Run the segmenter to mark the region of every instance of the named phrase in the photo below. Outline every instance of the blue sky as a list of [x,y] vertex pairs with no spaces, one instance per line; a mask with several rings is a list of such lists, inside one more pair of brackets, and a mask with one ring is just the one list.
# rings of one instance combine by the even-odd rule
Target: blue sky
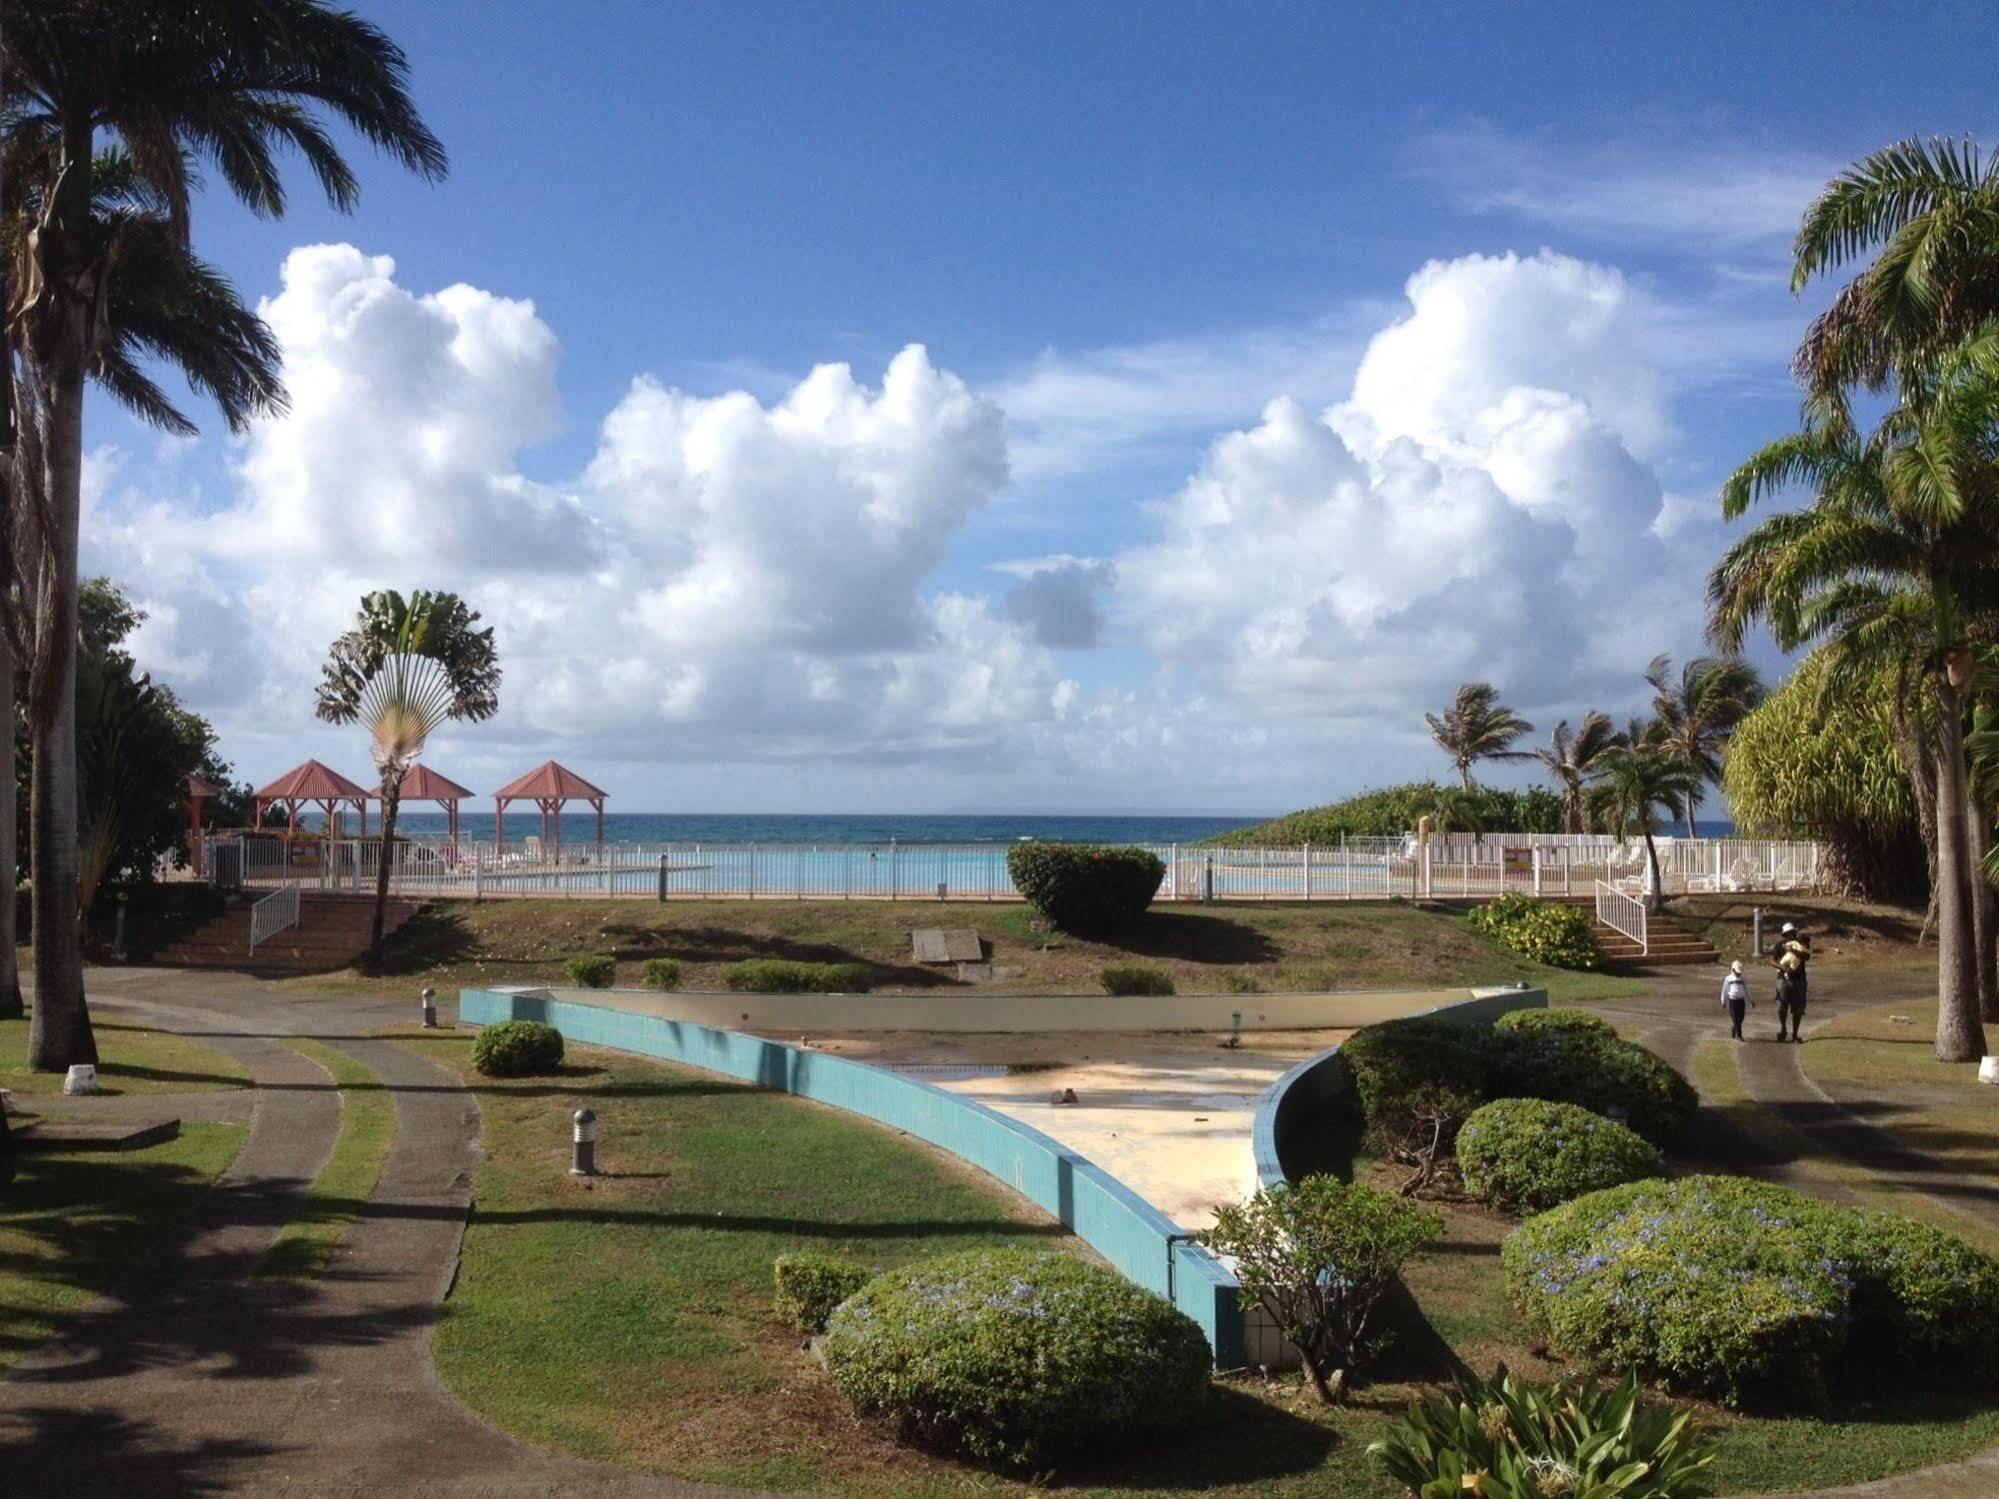
[[1988,17],[1972,6],[1602,7],[540,5],[361,3],[409,51],[418,99],[453,156],[450,181],[432,188],[359,151],[361,211],[330,214],[299,175],[289,217],[262,223],[212,195],[196,220],[201,248],[268,310],[287,346],[295,409],[242,441],[163,445],[108,408],[96,412],[88,560],[129,584],[153,616],[139,640],[149,665],[216,720],[241,774],[260,781],[314,751],[358,774],[363,746],[310,723],[312,664],[366,586],[456,586],[498,623],[511,669],[502,719],[440,740],[437,763],[476,787],[553,752],[608,786],[630,810],[1272,809],[1439,769],[1419,716],[1465,677],[1488,676],[1537,720],[1635,706],[1646,659],[1698,648],[1700,581],[1724,537],[1711,514],[1717,478],[1796,412],[1784,365],[1808,310],[1784,286],[1787,236],[1828,172],[1905,134],[1983,131],[1993,58]]

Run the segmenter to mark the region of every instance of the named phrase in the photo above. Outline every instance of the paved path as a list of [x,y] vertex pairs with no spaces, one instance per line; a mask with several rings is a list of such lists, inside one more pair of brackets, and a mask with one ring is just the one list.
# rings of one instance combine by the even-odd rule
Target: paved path
[[[185,1231],[0,1383],[0,1491],[27,1496],[180,1495],[235,1493],[542,1495],[691,1495],[728,1492],[558,1456],[516,1441],[467,1413],[438,1383],[430,1363],[430,1331],[455,1269],[479,1139],[476,1101],[455,1076],[368,1032],[408,1015],[408,1007],[349,1000],[305,1001],[229,976],[124,971],[93,977],[93,992],[151,1023],[193,1035],[242,1059],[257,1085],[250,1138]],[[320,1279],[308,1285],[251,1284],[249,1275],[329,1153],[338,1128],[339,1100],[325,1071],[274,1039],[285,1034],[317,1034],[372,1067],[395,1098],[398,1132],[375,1193]]]

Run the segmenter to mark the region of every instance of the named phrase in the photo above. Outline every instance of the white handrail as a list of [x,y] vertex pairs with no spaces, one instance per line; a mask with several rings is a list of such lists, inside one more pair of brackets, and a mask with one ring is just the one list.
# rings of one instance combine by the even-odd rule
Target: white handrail
[[1598,879],[1595,883],[1595,913],[1598,921],[1638,944],[1641,955],[1649,954],[1648,925],[1648,912],[1644,901],[1625,893]]
[[280,932],[298,926],[300,918],[300,885],[295,880],[255,902],[251,911],[249,951],[253,956],[260,943],[269,940]]

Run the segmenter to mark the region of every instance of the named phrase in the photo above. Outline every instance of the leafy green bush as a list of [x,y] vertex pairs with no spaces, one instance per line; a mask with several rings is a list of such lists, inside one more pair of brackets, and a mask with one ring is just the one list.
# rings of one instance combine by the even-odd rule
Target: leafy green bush
[[597,989],[610,987],[615,976],[616,959],[606,955],[576,955],[565,960],[564,967],[571,982],[581,987]]
[[1182,1424],[1196,1412],[1209,1387],[1211,1356],[1198,1326],[1168,1303],[1105,1268],[1065,1255],[1018,1249],[961,1253],[884,1275],[842,1303],[829,1319],[824,1354],[834,1384],[860,1412],[892,1418],[906,1438],[1007,1468],[1034,1467],[1082,1449],[1093,1454],[1112,1442]]
[[1555,1494],[1578,1499],[1699,1499],[1713,1492],[1714,1442],[1692,1428],[1692,1414],[1641,1405],[1637,1382],[1631,1374],[1607,1391],[1586,1383],[1532,1384],[1515,1378],[1501,1365],[1491,1381],[1465,1376],[1454,1391],[1428,1394],[1388,1424],[1388,1433],[1368,1448],[1390,1475],[1420,1499],[1456,1499],[1470,1493],[1493,1499],[1546,1499]]
[[1322,1400],[1332,1404],[1343,1396],[1348,1377],[1365,1362],[1376,1303],[1395,1281],[1403,1261],[1442,1231],[1440,1217],[1395,1195],[1326,1175],[1311,1175],[1287,1187],[1259,1189],[1247,1202],[1218,1207],[1214,1226],[1201,1236],[1205,1244],[1235,1259],[1243,1293],[1256,1298],[1299,1352]]
[[1563,827],[1562,799],[1549,788],[1539,786],[1516,790],[1476,785],[1468,791],[1431,780],[1368,791],[1340,802],[1291,813],[1272,821],[1220,835],[1206,841],[1219,846],[1256,847],[1338,846],[1342,837],[1395,837],[1413,833],[1421,816],[1432,814],[1447,795],[1455,800],[1478,829],[1485,832],[1557,832]]
[[1672,1182],[1644,1181],[1580,1197],[1519,1227],[1505,1241],[1502,1258],[1509,1294],[1560,1350],[1600,1366],[1634,1369],[1668,1387],[1741,1405],[1769,1397],[1793,1407],[1823,1396],[1829,1367],[1849,1350],[1869,1369],[1886,1362],[1946,1363],[1955,1369],[1990,1373],[1999,1321],[1999,1262],[1928,1225],[1886,1214],[1836,1206],[1769,1184],[1731,1177],[1696,1176]]
[[821,1253],[804,1252],[777,1257],[773,1265],[774,1311],[781,1322],[804,1333],[824,1333],[830,1313],[873,1280],[877,1272],[847,1260]]
[[1108,965],[1100,971],[1100,982],[1106,994],[1117,996],[1148,996],[1171,995],[1177,991],[1174,980],[1166,970],[1154,966],[1141,964]]
[[1569,1102],[1625,1123],[1655,1145],[1667,1149],[1683,1135],[1698,1107],[1698,1096],[1687,1080],[1656,1054],[1609,1031],[1585,1026],[1498,1027],[1488,1033],[1492,1094],[1496,1097],[1538,1098]]
[[1630,1129],[1577,1105],[1542,1099],[1508,1098],[1489,1102],[1472,1113],[1457,1133],[1456,1152],[1467,1194],[1510,1211],[1542,1211],[1589,1192],[1665,1174],[1665,1161],[1656,1147]]
[[677,960],[670,958],[651,958],[644,962],[642,971],[645,988],[668,992],[677,988],[681,977],[681,965]]
[[1113,932],[1129,926],[1148,908],[1165,876],[1165,863],[1150,852],[1137,848],[1033,842],[1013,845],[1008,854],[1008,870],[1015,888],[1032,907],[1063,930],[1080,934]]
[[475,1067],[485,1075],[499,1077],[531,1076],[552,1073],[560,1068],[564,1055],[563,1036],[554,1027],[538,1021],[514,1020],[490,1025],[482,1029],[474,1042],[472,1055]]
[[1503,895],[1469,913],[1469,923],[1504,946],[1545,965],[1572,970],[1593,970],[1601,964],[1601,955],[1589,917],[1581,908],[1521,895]]
[[1608,1036],[1616,1035],[1614,1025],[1591,1011],[1573,1008],[1535,1008],[1508,1011],[1495,1022],[1495,1029],[1502,1031],[1580,1030]]
[[870,965],[859,963],[832,963],[777,959],[750,959],[731,964],[723,970],[723,982],[732,991],[764,993],[865,993],[873,988],[874,972]]
[[1362,1028],[1339,1048],[1371,1145],[1412,1170],[1401,1190],[1414,1193],[1428,1188],[1454,1150],[1457,1133],[1465,1119],[1492,1096],[1485,1030],[1436,1021],[1406,1020]]

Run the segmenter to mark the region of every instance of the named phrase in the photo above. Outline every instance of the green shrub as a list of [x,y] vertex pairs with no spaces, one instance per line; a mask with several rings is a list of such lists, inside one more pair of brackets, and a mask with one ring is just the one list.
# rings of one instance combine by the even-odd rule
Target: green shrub
[[1516,790],[1480,785],[1468,790],[1430,780],[1367,791],[1340,802],[1294,812],[1276,819],[1204,840],[1211,845],[1242,847],[1295,847],[1305,844],[1334,851],[1344,837],[1400,837],[1414,832],[1421,817],[1435,814],[1441,800],[1448,796],[1466,815],[1470,823],[1485,832],[1558,832],[1562,829],[1564,812],[1561,796],[1545,785]]
[[780,959],[748,959],[729,965],[723,972],[724,984],[732,991],[763,993],[866,993],[873,987],[874,971],[868,964],[814,962]]
[[513,1077],[549,1074],[559,1070],[565,1055],[562,1034],[552,1026],[536,1021],[515,1020],[485,1026],[474,1041],[472,1058],[477,1069],[488,1076]]
[[884,1275],[842,1303],[829,1319],[824,1352],[833,1383],[858,1411],[893,1419],[904,1436],[928,1446],[1008,1468],[1038,1467],[1053,1459],[1183,1424],[1196,1412],[1209,1387],[1211,1356],[1198,1326],[1168,1303],[1105,1268],[1065,1255],[1018,1249],[961,1253]]
[[1165,970],[1154,966],[1141,964],[1108,965],[1100,971],[1100,982],[1106,994],[1117,996],[1153,996],[1174,994],[1177,990],[1172,976]]
[[1230,971],[1223,976],[1222,983],[1223,991],[1232,994],[1250,994],[1262,992],[1262,984],[1256,976],[1236,971]]
[[1488,1033],[1492,1096],[1548,1099],[1572,1103],[1623,1122],[1658,1147],[1669,1148],[1685,1133],[1698,1107],[1698,1096],[1687,1080],[1656,1054],[1609,1031],[1574,1024],[1496,1029]]
[[1489,1499],[1545,1499],[1554,1494],[1588,1499],[1699,1499],[1713,1492],[1714,1441],[1692,1427],[1692,1414],[1643,1404],[1632,1374],[1607,1391],[1585,1383],[1532,1384],[1515,1378],[1501,1365],[1492,1381],[1464,1376],[1455,1391],[1431,1393],[1413,1404],[1368,1450],[1409,1493],[1430,1496],[1476,1494]]
[[1505,1241],[1502,1258],[1509,1294],[1558,1349],[1599,1366],[1634,1369],[1670,1388],[1742,1405],[1770,1398],[1792,1407],[1823,1397],[1829,1368],[1848,1350],[1869,1370],[1888,1363],[1946,1364],[1956,1370],[1990,1373],[1999,1318],[1999,1263],[1940,1230],[1897,1216],[1833,1205],[1769,1184],[1731,1177],[1695,1176],[1672,1182],[1644,1181],[1580,1197],[1519,1227]]
[[1244,1294],[1256,1298],[1300,1353],[1322,1399],[1330,1403],[1342,1398],[1349,1375],[1366,1361],[1376,1303],[1395,1281],[1402,1262],[1441,1232],[1441,1218],[1401,1197],[1327,1175],[1311,1175],[1287,1187],[1260,1189],[1247,1202],[1219,1206],[1214,1226],[1201,1236],[1203,1243],[1235,1259]]
[[571,982],[580,987],[598,989],[610,987],[615,977],[616,958],[606,955],[576,955],[565,960],[564,968]]
[[1632,1130],[1577,1105],[1542,1099],[1508,1098],[1488,1103],[1473,1112],[1457,1133],[1456,1152],[1467,1194],[1510,1211],[1541,1211],[1592,1191],[1665,1174],[1665,1161],[1656,1147]]
[[1137,848],[1033,842],[1013,846],[1008,852],[1008,870],[1015,888],[1030,905],[1057,926],[1072,933],[1111,933],[1132,925],[1149,906],[1165,876],[1165,864],[1154,854]]
[[1589,916],[1579,907],[1509,893],[1473,910],[1467,918],[1472,926],[1510,949],[1548,966],[1574,970],[1593,970],[1601,964],[1601,956]]
[[1406,1192],[1426,1190],[1454,1151],[1456,1135],[1464,1120],[1490,1097],[1490,1068],[1486,1053],[1486,1031],[1434,1021],[1406,1020],[1362,1028],[1339,1048],[1370,1144],[1413,1172],[1401,1187]]
[[876,1272],[844,1259],[821,1253],[804,1252],[777,1257],[773,1265],[774,1311],[779,1320],[803,1333],[824,1333],[829,1316],[837,1307],[873,1280]]
[[1614,1025],[1591,1011],[1573,1008],[1529,1008],[1508,1011],[1495,1022],[1495,1030],[1503,1031],[1577,1030],[1612,1036],[1616,1034]]
[[644,986],[650,990],[669,991],[677,988],[681,978],[681,965],[677,960],[670,958],[652,958],[645,961],[642,968]]

